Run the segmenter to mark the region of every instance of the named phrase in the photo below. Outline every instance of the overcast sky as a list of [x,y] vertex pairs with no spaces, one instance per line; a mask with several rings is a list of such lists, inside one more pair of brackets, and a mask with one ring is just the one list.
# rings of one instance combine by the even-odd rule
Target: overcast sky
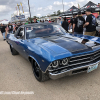
[[[62,0],[30,0],[30,4],[32,16],[38,16],[38,17],[46,15],[51,14],[55,11],[60,10],[62,11],[63,7],[62,4]],[[17,3],[20,4],[20,1],[22,2],[25,13],[24,13],[26,16],[27,17],[29,16],[28,9],[28,0],[4,0],[0,0],[0,20],[6,19],[10,20],[11,18],[11,14],[16,13],[16,8],[14,7],[17,7]],[[89,0],[63,0],[64,4],[64,9],[65,11],[70,8],[70,7],[74,5],[74,6],[78,7],[78,3],[79,4],[81,8],[83,6],[89,1],[91,1]],[[97,4],[99,3],[99,0],[91,0],[93,2]]]

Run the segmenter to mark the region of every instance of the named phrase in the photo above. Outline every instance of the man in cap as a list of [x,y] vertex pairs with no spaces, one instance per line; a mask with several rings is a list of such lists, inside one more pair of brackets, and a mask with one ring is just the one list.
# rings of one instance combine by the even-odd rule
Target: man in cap
[[[73,15],[73,17],[70,21],[69,27],[69,31],[71,29],[71,25],[73,27],[73,23],[75,19],[76,15]],[[72,29],[73,29],[74,28],[72,28]]]
[[86,35],[95,36],[96,32],[96,23],[97,25],[96,19],[94,15],[92,15],[91,10],[92,9],[87,9],[86,12],[87,17],[86,20],[86,24],[85,22],[84,27],[86,27],[86,31],[84,35]]
[[81,11],[80,12],[79,10],[78,15],[75,19],[73,23],[73,33],[78,34],[83,34],[83,25],[85,24],[85,20],[82,16]]

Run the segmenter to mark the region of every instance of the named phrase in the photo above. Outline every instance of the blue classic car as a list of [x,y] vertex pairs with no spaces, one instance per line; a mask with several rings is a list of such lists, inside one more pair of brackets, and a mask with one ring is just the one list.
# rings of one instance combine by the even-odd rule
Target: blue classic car
[[52,23],[36,23],[22,26],[21,25],[15,34],[8,34],[7,37],[7,43],[9,44],[12,55],[16,55],[20,54],[25,58],[30,61],[30,62],[32,66],[33,72],[36,79],[41,82],[41,81],[45,81],[49,79],[49,78],[53,79],[57,79],[68,75],[72,75],[84,72],[86,72],[88,73],[94,70],[98,67],[100,59],[100,38],[97,37],[85,36],[77,34],[72,34],[66,33],[66,32],[60,25]]

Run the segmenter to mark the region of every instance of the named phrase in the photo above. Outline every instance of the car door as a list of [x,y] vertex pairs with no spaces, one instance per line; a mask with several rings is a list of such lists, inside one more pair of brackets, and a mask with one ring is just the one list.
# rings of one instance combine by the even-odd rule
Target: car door
[[25,32],[24,27],[20,27],[20,28],[16,37],[15,43],[16,45],[16,49],[20,54],[26,58],[27,58],[28,55],[26,51],[27,47],[26,43],[27,45],[26,41],[27,43],[27,40],[25,40]]

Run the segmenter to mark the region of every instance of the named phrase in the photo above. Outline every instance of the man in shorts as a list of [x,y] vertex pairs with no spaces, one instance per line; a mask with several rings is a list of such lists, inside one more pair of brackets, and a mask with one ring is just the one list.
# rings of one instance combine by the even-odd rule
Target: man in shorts
[[91,10],[92,9],[87,9],[86,11],[87,19],[86,17],[86,22],[83,27],[86,27],[86,33],[85,31],[84,35],[95,36],[96,32],[96,23],[97,25],[96,19],[94,15],[92,15]]

